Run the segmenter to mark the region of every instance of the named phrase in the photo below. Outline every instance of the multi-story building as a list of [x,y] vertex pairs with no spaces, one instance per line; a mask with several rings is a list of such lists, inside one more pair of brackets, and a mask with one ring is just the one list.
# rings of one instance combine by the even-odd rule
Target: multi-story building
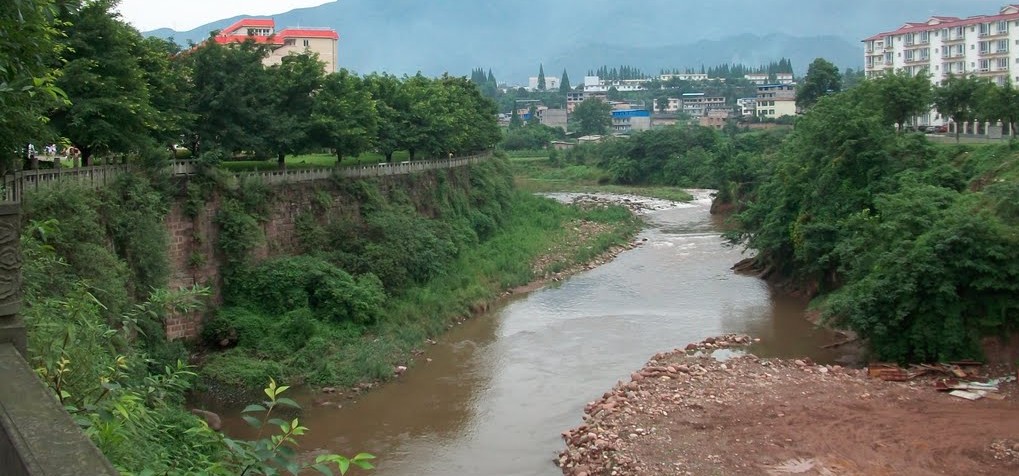
[[707,115],[698,118],[698,124],[703,127],[709,127],[717,129],[722,129],[725,125],[732,117],[732,110],[728,109],[716,109],[708,111]]
[[624,109],[611,111],[613,131],[617,133],[625,133],[648,130],[651,128],[651,115],[649,111],[645,109]]
[[765,73],[750,73],[744,75],[744,79],[756,85],[775,84],[792,84],[795,82],[793,73],[777,73],[773,74]]
[[646,90],[646,84],[650,81],[645,79],[617,80],[603,80],[597,76],[585,76],[584,81],[584,92],[606,92],[613,88],[620,92],[635,91],[639,91]]
[[272,51],[262,62],[267,66],[279,64],[283,58],[291,53],[313,52],[318,54],[319,60],[323,62],[325,73],[335,72],[338,67],[338,45],[339,35],[335,30],[327,28],[286,28],[277,32],[274,19],[258,19],[246,18],[238,21],[220,31],[213,39],[220,44],[230,44],[239,43],[250,39],[258,43],[268,45]]
[[539,119],[540,123],[549,127],[556,127],[560,128],[564,131],[567,131],[568,117],[568,112],[564,109],[554,109],[547,108],[539,111]]
[[1019,83],[1019,3],[1003,6],[996,15],[984,15],[962,18],[947,16],[933,16],[923,22],[908,22],[895,30],[874,35],[863,40],[864,46],[864,64],[867,77],[874,77],[889,71],[905,71],[911,74],[928,73],[935,84],[939,83],[950,75],[971,74],[987,78],[1001,85],[1010,79]]
[[754,99],[755,107],[755,115],[762,118],[771,118],[773,119],[785,116],[792,116],[796,114],[795,89],[795,85],[791,84],[767,84],[757,86],[757,95]]
[[736,100],[737,108],[741,116],[752,116],[756,114],[756,98],[740,98]]
[[[545,90],[550,91],[554,91],[559,89],[560,83],[560,78],[552,76],[545,76]],[[528,77],[528,90],[533,91],[539,90],[538,89],[539,78],[537,76],[533,77]]]
[[707,73],[667,73],[659,76],[659,81],[665,82],[673,79],[685,81],[709,81],[710,79]]
[[681,96],[681,111],[693,117],[699,117],[706,116],[708,111],[713,110],[726,108],[724,97],[709,97],[702,93],[683,93]]

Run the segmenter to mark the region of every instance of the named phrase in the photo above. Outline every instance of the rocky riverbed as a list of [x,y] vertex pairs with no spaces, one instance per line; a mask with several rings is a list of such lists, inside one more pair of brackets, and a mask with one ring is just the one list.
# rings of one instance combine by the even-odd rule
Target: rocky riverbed
[[[556,461],[565,475],[744,475],[969,474],[992,475],[1019,474],[1019,393],[1014,382],[1002,385],[997,399],[965,400],[936,391],[928,380],[892,382],[868,378],[866,370],[814,364],[809,360],[760,359],[744,349],[753,339],[742,335],[726,335],[655,356],[642,368],[585,407],[584,424],[561,434],[567,445]],[[1015,369],[984,369],[1001,374]]]

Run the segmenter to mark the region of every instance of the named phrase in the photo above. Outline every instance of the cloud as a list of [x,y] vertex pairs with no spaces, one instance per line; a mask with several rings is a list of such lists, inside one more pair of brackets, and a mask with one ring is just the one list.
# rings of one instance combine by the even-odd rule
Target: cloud
[[270,15],[282,13],[298,8],[318,6],[330,2],[326,0],[178,0],[171,1],[134,0],[122,0],[118,9],[124,19],[143,32],[167,26],[176,30],[189,30],[213,21],[239,15]]

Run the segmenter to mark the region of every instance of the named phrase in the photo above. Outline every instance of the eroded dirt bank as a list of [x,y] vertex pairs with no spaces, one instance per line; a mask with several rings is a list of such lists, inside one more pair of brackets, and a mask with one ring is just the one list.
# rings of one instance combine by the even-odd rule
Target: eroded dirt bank
[[[737,350],[750,341],[749,336],[729,336],[708,339],[687,349],[654,355],[647,365],[585,408],[585,424],[562,434],[568,448],[556,460],[565,475],[788,475],[1008,475],[1019,474],[1019,394],[1015,382],[1000,384],[1000,399],[965,400],[934,390],[930,378],[897,383],[868,378],[866,370],[816,365],[807,360],[760,359]],[[995,376],[1015,371],[1002,368],[984,368],[980,371]]]

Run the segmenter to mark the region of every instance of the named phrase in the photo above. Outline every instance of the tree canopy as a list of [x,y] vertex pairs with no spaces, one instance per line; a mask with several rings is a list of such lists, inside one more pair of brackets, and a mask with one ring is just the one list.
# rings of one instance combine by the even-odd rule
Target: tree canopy
[[612,108],[608,103],[597,98],[593,98],[584,101],[576,107],[571,118],[577,125],[577,130],[583,135],[603,135],[607,133],[612,124],[611,115]]
[[822,58],[817,58],[809,65],[807,73],[802,83],[796,90],[796,103],[797,107],[805,109],[814,105],[821,96],[840,92],[842,88],[842,78],[838,68],[830,62]]

